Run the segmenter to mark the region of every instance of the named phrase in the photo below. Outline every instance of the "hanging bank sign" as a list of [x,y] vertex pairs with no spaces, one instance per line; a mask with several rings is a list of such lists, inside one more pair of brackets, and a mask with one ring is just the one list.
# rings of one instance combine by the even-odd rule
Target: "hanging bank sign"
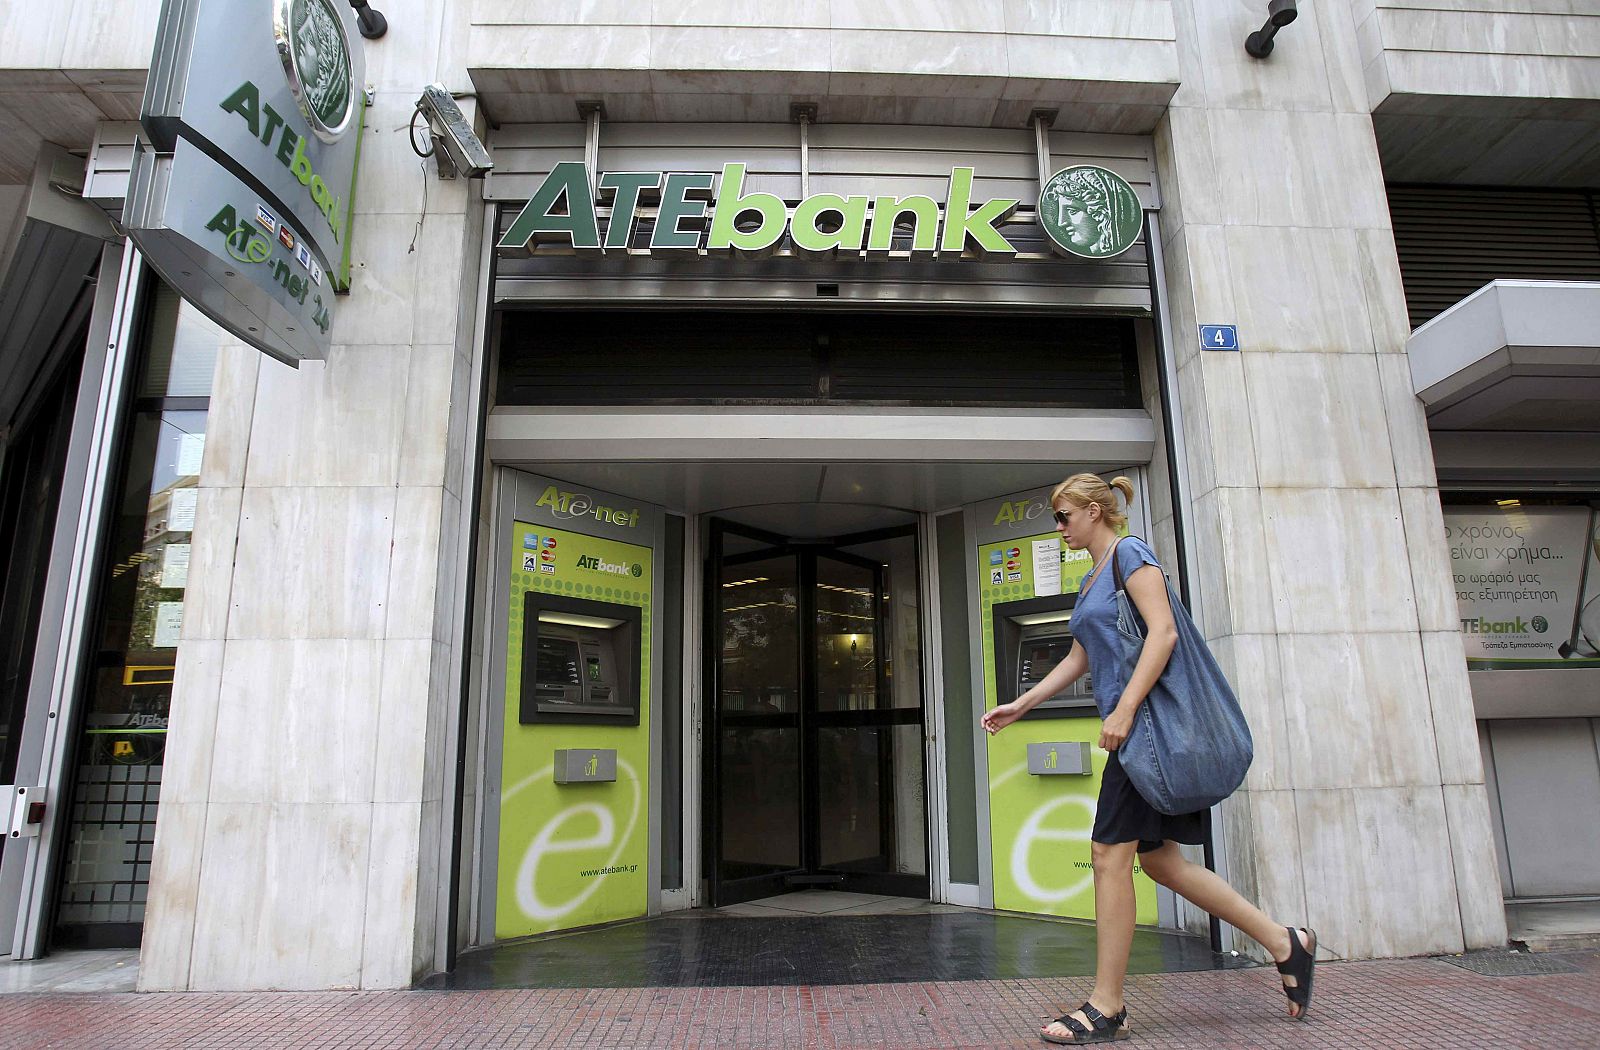
[[[527,257],[544,244],[585,252],[623,251],[644,241],[654,257],[769,256],[787,243],[800,256],[929,259],[1014,259],[1019,252],[1000,230],[1023,202],[1004,198],[973,200],[975,168],[955,166],[950,174],[944,203],[926,195],[886,196],[811,194],[792,207],[772,193],[745,190],[746,164],[726,163],[720,172],[605,172],[598,179],[598,196],[583,162],[567,161],[556,164],[497,244],[502,255]],[[1117,173],[1090,164],[1062,169],[1045,182],[1036,215],[1052,247],[1061,254],[1095,260],[1116,257],[1134,244],[1142,229],[1142,205],[1134,189]],[[656,208],[647,238],[641,226],[648,206]],[[603,224],[595,200],[611,210]]]
[[351,212],[365,100],[363,51],[353,12],[345,0],[165,0],[140,117],[151,146],[137,148],[123,223],[146,258],[182,295],[239,338],[290,363],[327,356],[336,293],[349,288]]

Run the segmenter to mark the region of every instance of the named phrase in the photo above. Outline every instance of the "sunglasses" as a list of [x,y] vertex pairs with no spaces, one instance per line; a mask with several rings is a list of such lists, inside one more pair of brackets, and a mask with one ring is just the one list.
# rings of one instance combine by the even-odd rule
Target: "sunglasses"
[[[1072,512],[1070,511],[1054,510],[1053,515],[1054,519],[1057,524],[1064,527],[1068,526],[1069,522],[1069,517]],[[1079,509],[1087,511],[1087,507]],[[1096,506],[1092,502],[1089,506]]]

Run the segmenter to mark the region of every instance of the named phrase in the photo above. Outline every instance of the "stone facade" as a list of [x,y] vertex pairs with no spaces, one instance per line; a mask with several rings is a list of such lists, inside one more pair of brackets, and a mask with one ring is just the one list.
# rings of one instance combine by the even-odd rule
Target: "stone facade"
[[[384,0],[390,34],[367,49],[375,100],[367,119],[355,228],[355,289],[341,307],[330,359],[291,370],[241,346],[223,355],[213,395],[141,973],[145,989],[404,987],[436,965],[449,831],[447,750],[459,695],[463,477],[470,462],[482,208],[470,182],[438,182],[406,143],[413,100],[429,80],[486,93],[486,118],[575,122],[574,99],[603,98],[611,120],[788,120],[790,102],[823,102],[820,119],[1021,128],[1034,108],[1056,108],[1062,129],[1155,134],[1163,199],[1161,218],[1202,621],[1249,705],[1259,754],[1245,789],[1224,808],[1230,876],[1274,915],[1315,925],[1330,952],[1351,958],[1457,951],[1504,942],[1499,883],[1426,427],[1404,357],[1408,326],[1372,114],[1397,93],[1503,94],[1511,67],[1495,53],[1510,36],[1547,52],[1536,70],[1569,86],[1575,119],[1589,120],[1596,95],[1592,17],[1553,3],[1430,15],[1369,0],[1306,2],[1267,62],[1247,58],[1241,43],[1265,12],[1256,0],[920,0],[914,3],[517,3],[510,0]],[[148,1],[93,19],[82,0],[22,24],[19,4],[0,15],[0,110],[18,136],[84,148],[96,120],[132,118],[157,7]],[[1202,355],[1192,339],[1197,323],[1238,323],[1244,352]],[[1435,54],[1470,36],[1482,53],[1450,86],[1414,86],[1452,66]],[[1171,507],[1156,509],[1157,532],[1170,529]]]

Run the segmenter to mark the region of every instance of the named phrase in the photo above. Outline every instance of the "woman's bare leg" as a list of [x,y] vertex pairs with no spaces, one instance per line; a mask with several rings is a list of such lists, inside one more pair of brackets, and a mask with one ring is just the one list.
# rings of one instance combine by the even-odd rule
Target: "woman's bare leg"
[[[1133,862],[1137,849],[1137,841],[1110,845],[1092,842],[1092,852],[1096,914],[1097,965],[1096,982],[1088,1001],[1106,1017],[1115,1016],[1124,1007],[1124,984],[1135,925],[1136,904],[1132,875]],[[1044,1031],[1063,1038],[1072,1038],[1071,1030],[1053,1021]],[[1092,1027],[1081,1011],[1074,1009],[1071,1014],[1087,1027]]]
[[[1241,930],[1261,944],[1277,963],[1288,960],[1291,950],[1288,928],[1274,920],[1244,898],[1216,873],[1183,857],[1176,842],[1166,841],[1160,849],[1140,854],[1141,867],[1155,880],[1214,916]],[[1297,1016],[1298,1007],[1290,1003],[1290,1016]]]

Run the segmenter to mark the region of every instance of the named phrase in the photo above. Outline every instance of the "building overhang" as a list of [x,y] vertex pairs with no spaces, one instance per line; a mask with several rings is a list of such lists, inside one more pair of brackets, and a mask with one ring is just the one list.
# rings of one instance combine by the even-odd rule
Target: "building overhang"
[[1473,293],[1414,331],[1407,345],[1414,389],[1425,406],[1431,431],[1486,431],[1600,433],[1600,283],[1496,280]]

